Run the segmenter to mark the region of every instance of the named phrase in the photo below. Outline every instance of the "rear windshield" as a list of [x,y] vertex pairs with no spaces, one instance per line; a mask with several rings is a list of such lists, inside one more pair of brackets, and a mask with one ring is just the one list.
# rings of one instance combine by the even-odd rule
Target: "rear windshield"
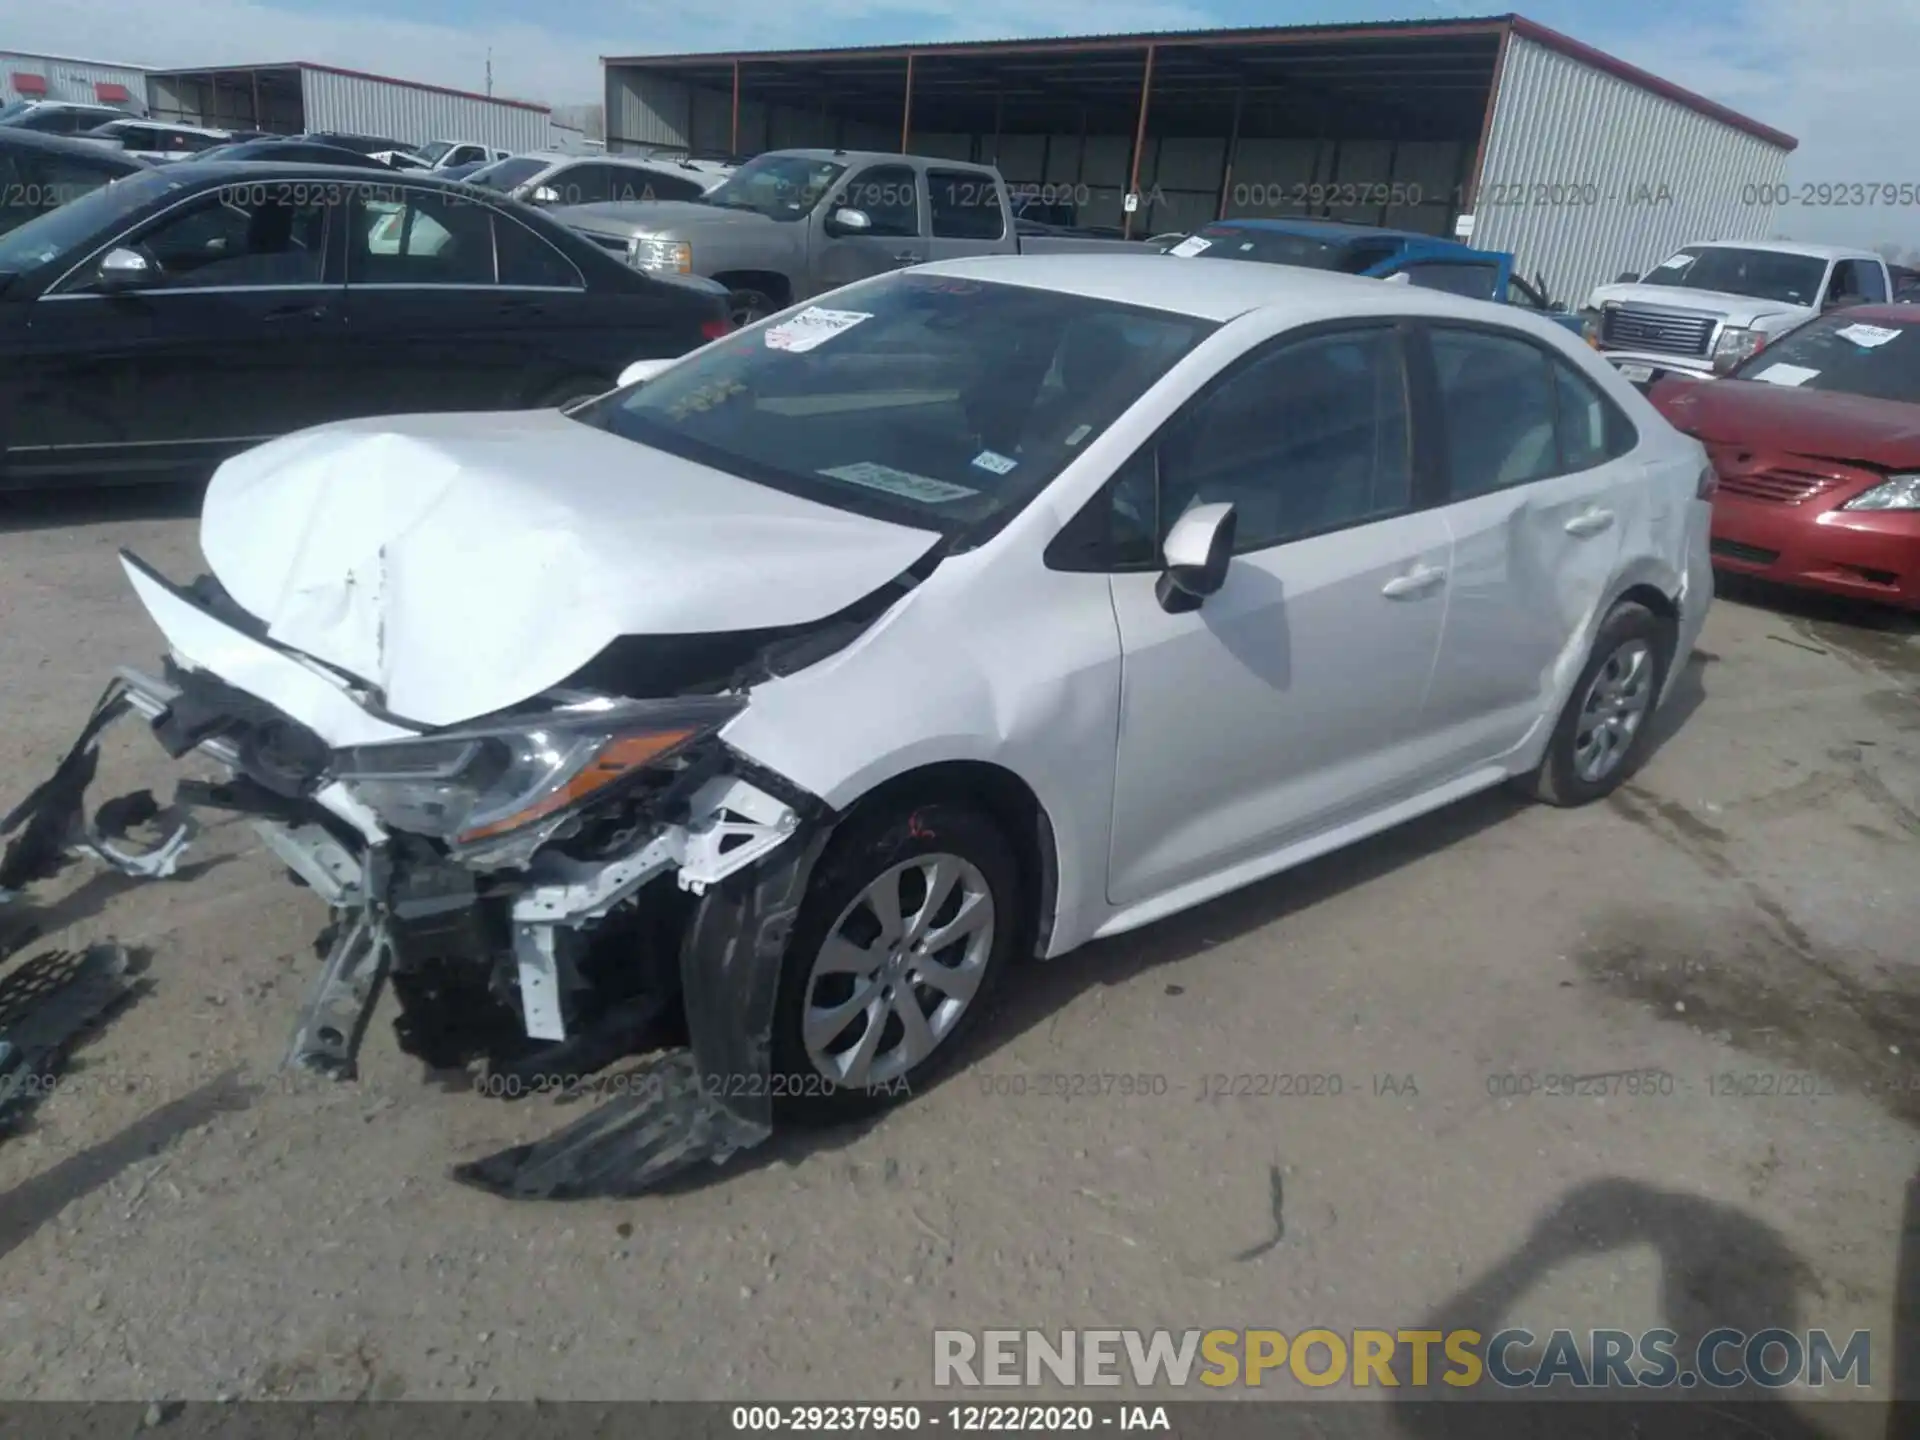
[[632,440],[823,504],[953,536],[988,531],[1023,506],[1216,325],[1203,319],[1083,296],[953,277],[907,273],[883,276],[834,293],[829,301],[719,341],[641,386],[619,391],[570,415]]
[[1920,325],[1850,319],[1845,311],[1812,321],[1765,348],[1735,371],[1736,378],[1806,389],[1840,392],[1881,399],[1920,404]]
[[529,180],[551,166],[555,162],[536,158],[516,157],[494,162],[472,171],[465,178],[467,183],[504,193]]
[[1391,254],[1396,246],[1376,242],[1364,246],[1345,240],[1327,240],[1284,231],[1228,225],[1206,226],[1171,250],[1176,255],[1203,255],[1209,259],[1234,259],[1318,269],[1359,275]]
[[1716,246],[1684,248],[1641,278],[1643,284],[1692,288],[1806,306],[1817,304],[1827,265],[1823,258],[1762,250]]

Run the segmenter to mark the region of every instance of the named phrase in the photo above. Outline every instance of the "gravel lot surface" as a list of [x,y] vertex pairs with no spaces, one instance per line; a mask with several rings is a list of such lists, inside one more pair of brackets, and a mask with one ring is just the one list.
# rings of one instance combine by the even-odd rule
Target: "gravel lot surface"
[[[905,1108],[860,1131],[777,1141],[719,1181],[637,1201],[515,1206],[453,1185],[450,1164],[558,1127],[577,1110],[425,1084],[377,1017],[355,1085],[291,1084],[276,1075],[323,911],[229,826],[208,832],[190,881],[138,885],[75,867],[0,918],[42,932],[14,957],[111,936],[145,956],[144,992],[76,1052],[67,1085],[0,1149],[0,1397],[930,1398],[935,1327],[1479,1326],[1871,1329],[1880,1386],[1892,1369],[1904,1201],[1920,1164],[1920,629],[1906,620],[1742,593],[1717,604],[1649,766],[1612,802],[1561,813],[1492,794],[1166,923],[1015,976],[964,1070]],[[198,572],[193,494],[162,492],[0,502],[0,808],[45,776],[116,663],[154,664],[158,639],[114,564],[123,544],[182,580]],[[156,746],[130,734],[95,795],[166,780]],[[1647,1094],[1546,1094],[1549,1078],[1652,1070],[1672,1077]],[[1145,1075],[1159,1094],[1039,1094],[1045,1075]],[[1828,1433],[1879,1433],[1872,1416],[1808,1406]],[[1239,1082],[1254,1094],[1201,1099],[1204,1076],[1309,1077]]]

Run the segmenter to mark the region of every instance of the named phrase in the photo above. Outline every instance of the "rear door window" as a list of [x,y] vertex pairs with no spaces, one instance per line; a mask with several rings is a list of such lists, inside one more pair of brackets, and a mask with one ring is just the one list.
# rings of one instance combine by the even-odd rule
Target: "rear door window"
[[405,189],[381,190],[377,196],[356,192],[348,225],[348,284],[375,286],[492,286],[496,277],[490,209],[458,195]]
[[1458,501],[1549,477],[1559,472],[1561,438],[1557,430],[1554,380],[1546,353],[1521,339],[1482,330],[1433,328],[1430,343],[1440,394],[1451,500]]
[[530,228],[502,214],[494,213],[493,217],[499,285],[512,287],[584,289],[584,280],[570,259]]
[[[999,187],[994,178],[982,172],[934,169],[928,172],[933,237],[994,242],[1005,237],[1004,217]],[[1047,223],[1071,223],[1070,212],[1066,220]]]

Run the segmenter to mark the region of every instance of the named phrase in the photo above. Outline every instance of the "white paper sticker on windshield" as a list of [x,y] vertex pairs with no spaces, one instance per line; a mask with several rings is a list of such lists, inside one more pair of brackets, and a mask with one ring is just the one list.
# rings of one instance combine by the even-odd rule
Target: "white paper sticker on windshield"
[[1685,254],[1679,254],[1663,262],[1659,268],[1664,269],[1672,269],[1683,268],[1692,262],[1696,257]]
[[1758,373],[1752,378],[1772,384],[1786,386],[1798,386],[1819,375],[1820,370],[1781,363],[1777,363]]
[[1902,330],[1862,323],[1854,323],[1839,328],[1835,333],[1863,347],[1878,347],[1899,338]]
[[872,462],[859,462],[820,470],[820,474],[931,504],[939,504],[976,496],[979,492],[964,486],[907,472]]
[[1211,241],[1196,235],[1185,239],[1170,249],[1169,254],[1181,257],[1190,257],[1198,255],[1211,247]]
[[1069,447],[1076,446],[1090,434],[1093,427],[1089,424],[1083,424],[1076,427],[1065,439],[1064,444]]
[[984,450],[971,461],[973,465],[997,475],[1004,475],[1016,468],[1019,461],[991,450]]
[[867,313],[810,307],[796,316],[768,329],[764,334],[766,348],[797,353],[813,349],[872,316]]

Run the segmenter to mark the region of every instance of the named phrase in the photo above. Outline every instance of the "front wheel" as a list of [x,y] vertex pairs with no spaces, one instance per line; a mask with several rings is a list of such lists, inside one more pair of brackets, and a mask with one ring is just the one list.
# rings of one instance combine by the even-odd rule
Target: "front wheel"
[[1589,803],[1610,794],[1639,766],[1650,743],[1651,718],[1666,679],[1676,641],[1674,626],[1638,603],[1618,604],[1600,627],[1594,646],[1557,724],[1543,760],[1527,786],[1540,801],[1567,807]]
[[772,1043],[776,1112],[803,1123],[852,1119],[909,1097],[951,1059],[962,1036],[976,1023],[1020,933],[1021,879],[1005,837],[988,817],[963,804],[936,802],[857,818],[835,841],[816,872],[788,948],[776,1009]]

